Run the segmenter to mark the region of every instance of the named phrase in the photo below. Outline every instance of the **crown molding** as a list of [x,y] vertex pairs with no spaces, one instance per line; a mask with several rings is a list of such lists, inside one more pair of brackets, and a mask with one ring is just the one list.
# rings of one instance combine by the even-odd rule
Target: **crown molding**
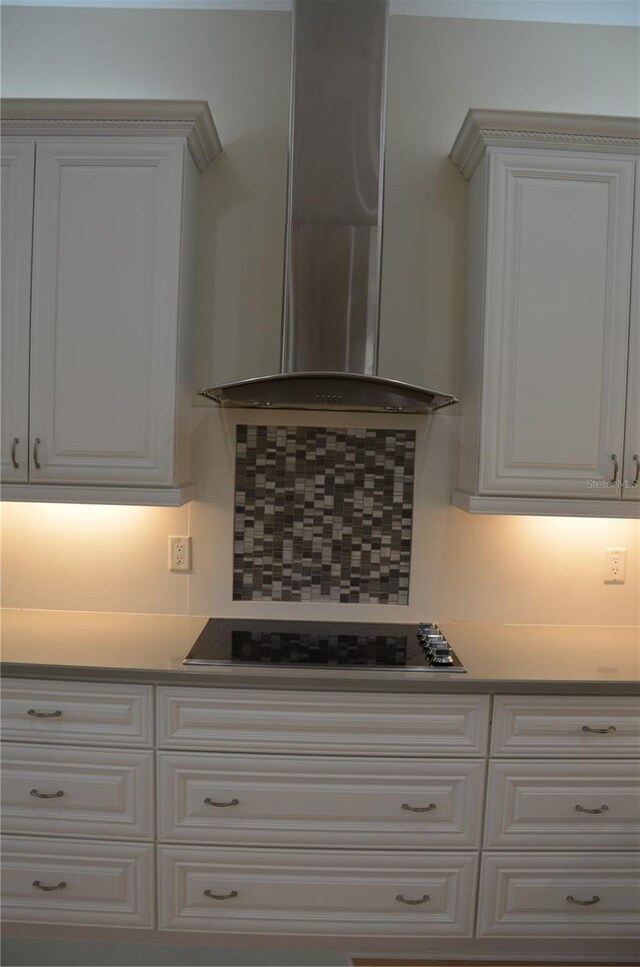
[[2,134],[32,137],[45,136],[99,136],[106,133],[116,137],[179,137],[185,139],[198,170],[203,171],[222,150],[221,145],[207,101],[153,100],[54,99],[23,99],[5,98],[0,101]]
[[551,149],[595,150],[616,153],[640,154],[640,118],[519,111],[469,109],[449,155],[467,181],[471,177],[488,147],[518,147],[523,145]]

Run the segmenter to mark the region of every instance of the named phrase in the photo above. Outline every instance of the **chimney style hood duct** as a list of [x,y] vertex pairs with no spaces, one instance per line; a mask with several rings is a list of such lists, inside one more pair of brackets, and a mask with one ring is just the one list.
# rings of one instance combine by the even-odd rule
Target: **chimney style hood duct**
[[457,402],[454,396],[377,376],[378,351],[388,13],[388,0],[294,0],[288,194],[281,371],[278,375],[249,379],[199,391],[224,406],[357,411],[423,413]]

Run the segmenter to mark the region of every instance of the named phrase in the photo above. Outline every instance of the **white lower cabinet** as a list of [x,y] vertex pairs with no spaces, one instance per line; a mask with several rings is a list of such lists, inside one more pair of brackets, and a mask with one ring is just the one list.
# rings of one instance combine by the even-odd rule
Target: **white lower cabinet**
[[161,846],[159,852],[159,915],[161,928],[284,934],[340,934],[366,936],[472,936],[473,927],[474,893],[477,869],[477,853],[441,852],[437,853],[339,850],[253,850],[222,848],[213,849]]
[[472,848],[479,843],[485,768],[483,760],[441,760],[308,756],[159,753],[159,838],[170,841],[266,846],[309,846],[381,848]]
[[157,739],[154,743],[152,686],[20,680],[3,683],[3,907],[5,920],[84,927],[152,927],[198,943],[200,934],[220,935],[220,943],[246,942],[308,944],[311,938],[346,951],[422,957],[426,948],[441,958],[573,960],[606,955],[626,963],[639,932],[640,810],[639,716],[637,699],[628,696],[502,695],[494,697],[491,736],[489,695],[357,693],[294,689],[159,686],[156,690]]
[[557,938],[632,938],[640,935],[640,763],[637,756],[640,719],[637,698],[621,697],[504,695],[495,697],[484,833],[477,932],[479,937]]
[[6,921],[28,921],[34,923],[144,927],[153,927],[153,848],[151,844],[107,843],[61,839],[33,839],[28,837],[4,836],[3,843],[2,885],[3,916]]
[[37,924],[153,928],[155,919],[154,884],[154,756],[151,748],[139,748],[153,745],[153,690],[152,686],[19,679],[4,680],[2,690],[2,821],[3,829],[2,876],[3,919]]
[[483,937],[514,936],[521,937],[595,937],[630,938],[640,936],[640,888],[638,854],[628,852],[595,854],[558,852],[524,852],[520,853],[487,853],[483,855],[478,924],[478,936]]

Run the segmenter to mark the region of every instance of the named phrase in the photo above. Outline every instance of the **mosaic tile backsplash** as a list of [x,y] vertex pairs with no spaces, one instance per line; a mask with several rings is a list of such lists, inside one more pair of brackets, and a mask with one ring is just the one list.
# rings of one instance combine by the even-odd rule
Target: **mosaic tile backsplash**
[[234,539],[234,600],[308,601],[342,603],[408,604],[415,451],[415,430],[360,429],[241,425],[237,426]]

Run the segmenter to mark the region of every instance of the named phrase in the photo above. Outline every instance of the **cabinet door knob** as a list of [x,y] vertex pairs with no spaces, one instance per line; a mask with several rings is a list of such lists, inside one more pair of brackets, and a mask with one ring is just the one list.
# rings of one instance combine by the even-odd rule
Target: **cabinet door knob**
[[64,793],[62,790],[56,792],[51,794],[37,792],[39,790],[34,789],[30,790],[30,796],[32,796],[41,799],[50,799],[59,798],[63,797]]
[[608,811],[609,809],[608,805],[604,804],[598,808],[586,808],[579,804],[574,806],[575,811],[591,814],[599,814]]
[[204,891],[204,895],[213,899],[218,900],[223,900],[230,899],[234,898],[238,896],[238,891],[234,890],[227,894],[214,894],[208,889]]
[[587,725],[582,726],[582,731],[594,734],[604,734],[613,733],[617,731],[616,727],[613,725],[600,729],[591,727]]
[[600,902],[600,896],[595,895],[589,900],[581,900],[569,895],[566,898],[567,902],[577,905],[588,906],[593,905]]
[[49,718],[60,717],[63,713],[59,710],[51,712],[40,712],[33,709],[29,709],[26,714],[32,717],[45,718]]
[[66,887],[66,883],[62,881],[56,885],[50,885],[50,886],[42,884],[39,880],[36,880],[31,884],[38,889],[49,892],[63,889]]
[[33,461],[36,469],[40,469],[41,465],[38,458],[38,448],[41,442],[40,438],[36,437],[34,441],[33,448]]
[[236,798],[226,802],[219,801],[215,801],[208,797],[204,799],[204,803],[216,807],[226,807],[235,806],[239,804],[239,800]]
[[416,807],[412,806],[407,803],[402,803],[401,808],[405,810],[421,813],[428,812],[436,809],[437,808],[435,803],[431,803],[426,806],[422,807]]
[[19,469],[19,464],[16,458],[16,449],[19,442],[19,437],[14,437],[11,444],[11,462],[14,469]]
[[402,894],[396,895],[396,900],[401,903],[409,905],[419,905],[428,902],[431,898],[425,894],[421,898],[415,899],[411,899],[405,898]]

